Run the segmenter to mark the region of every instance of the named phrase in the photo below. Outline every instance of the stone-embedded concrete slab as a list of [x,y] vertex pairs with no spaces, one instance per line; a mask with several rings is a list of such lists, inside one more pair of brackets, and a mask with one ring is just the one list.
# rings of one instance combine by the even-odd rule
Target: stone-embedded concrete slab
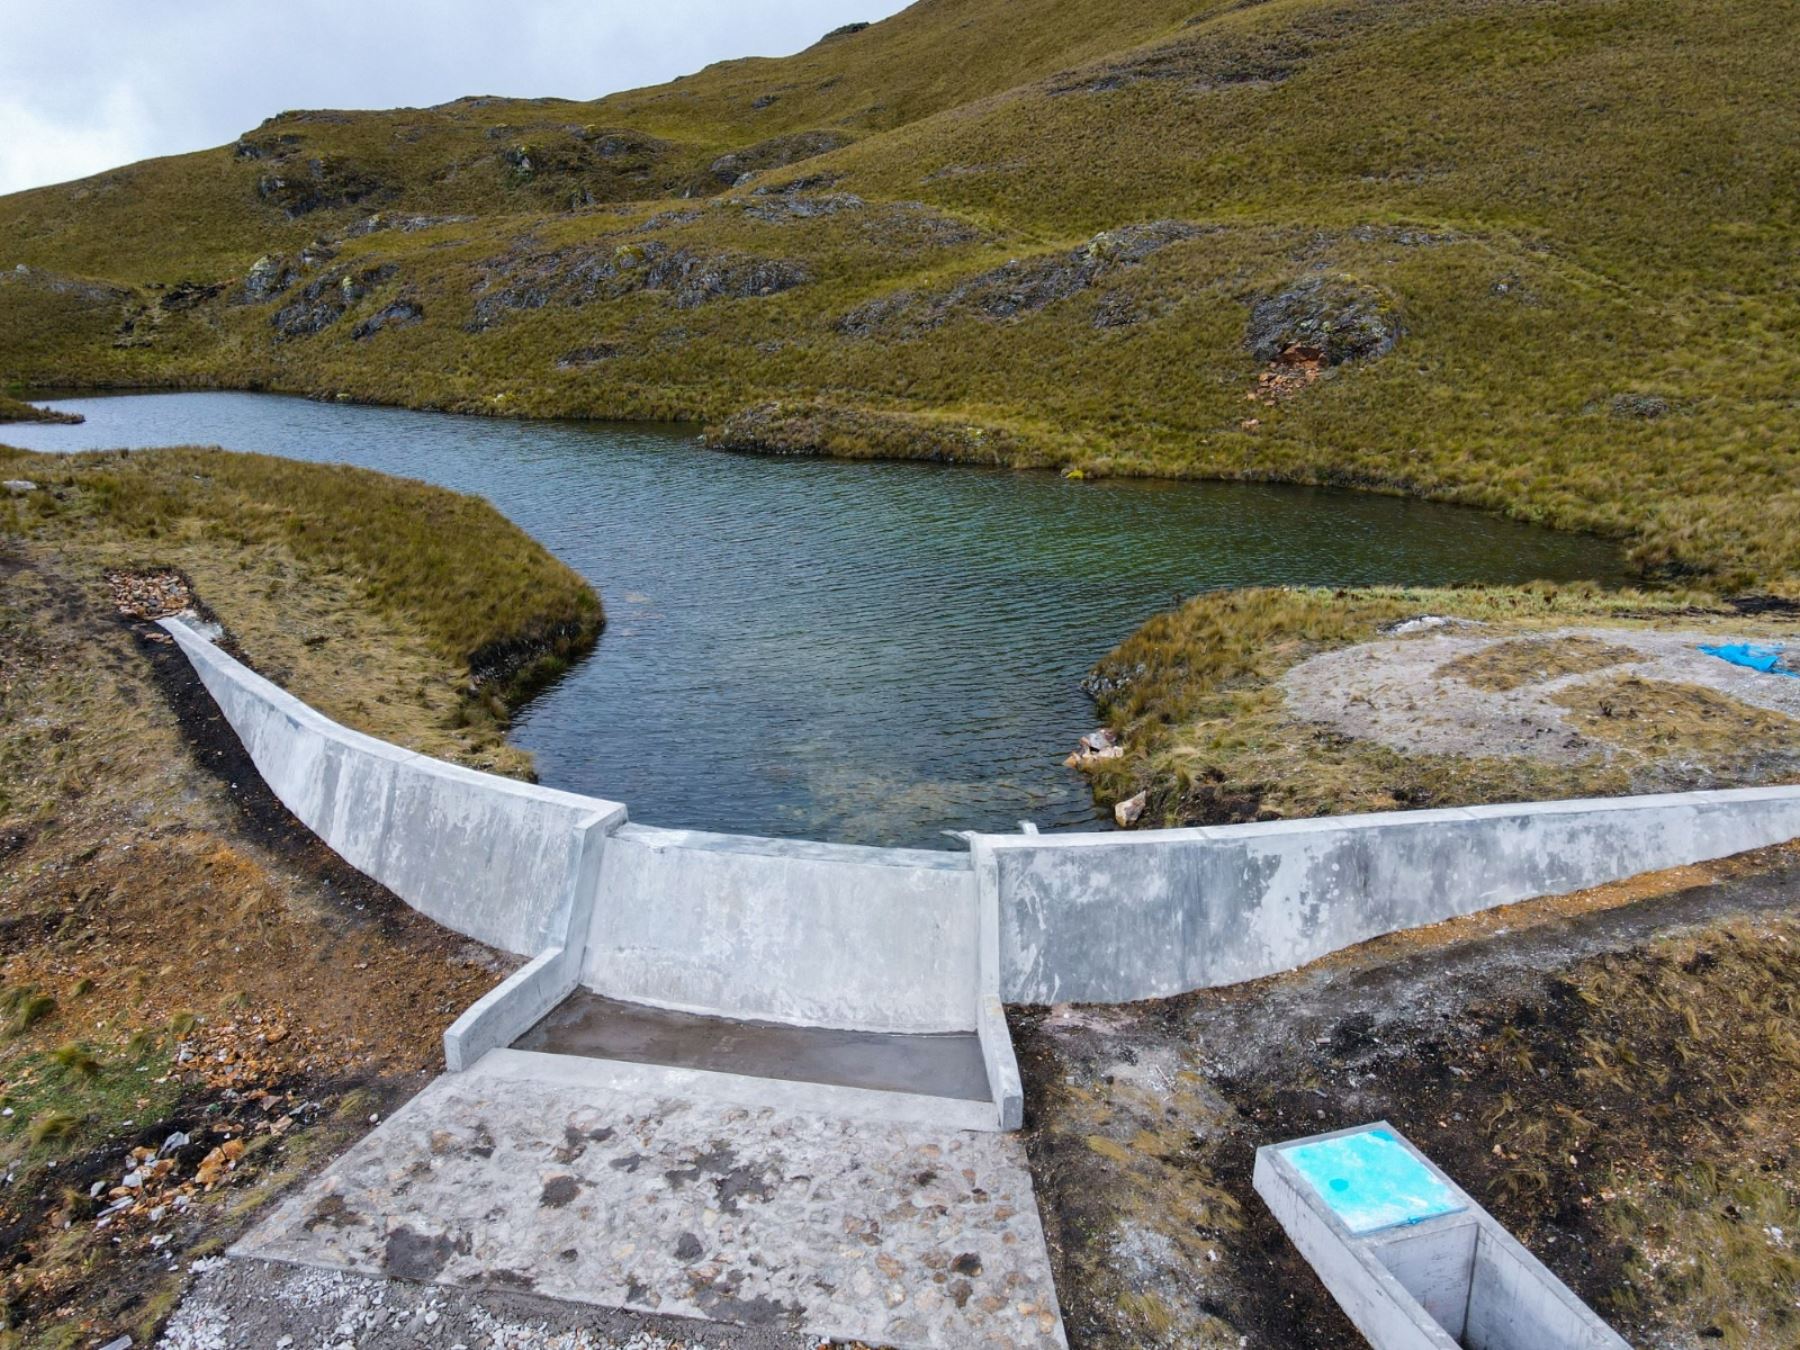
[[1473,1200],[1385,1121],[1262,1147],[1256,1152],[1254,1186],[1302,1255],[1374,1350],[1628,1350],[1627,1344]]
[[[519,1290],[562,1300],[909,1347],[1062,1347],[1064,1342],[1048,1259],[1021,1145],[1015,1136],[847,1119],[772,1106],[744,1107],[685,1089],[681,1073],[629,1065],[631,1087],[607,1088],[568,1070],[591,1062],[502,1051],[489,1054],[469,1072],[442,1077],[278,1209],[233,1250],[235,1255],[453,1286]],[[563,1082],[533,1072],[545,1060],[571,1075]]]

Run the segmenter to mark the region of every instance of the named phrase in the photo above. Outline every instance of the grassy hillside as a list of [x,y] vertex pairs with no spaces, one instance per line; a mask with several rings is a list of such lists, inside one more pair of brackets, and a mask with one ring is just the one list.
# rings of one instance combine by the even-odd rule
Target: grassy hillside
[[1795,305],[1800,112],[1787,94],[1800,70],[1784,7],[1767,1],[1296,0],[1109,6],[1065,0],[929,0],[786,59],[727,62],[668,85],[588,103],[471,99],[423,111],[281,114],[233,145],[0,200],[0,380],[288,388],[502,415],[698,416],[723,443],[770,451],[915,455],[1138,473],[1327,481],[1428,495],[1627,538],[1644,568],[1790,590],[1800,575],[1800,305]]

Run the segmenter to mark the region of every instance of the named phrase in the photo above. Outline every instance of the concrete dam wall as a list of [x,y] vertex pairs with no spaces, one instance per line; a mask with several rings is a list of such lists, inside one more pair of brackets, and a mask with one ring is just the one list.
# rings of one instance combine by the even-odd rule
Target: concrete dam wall
[[235,661],[179,619],[165,621],[276,796],[348,862],[448,928],[535,961],[522,985],[536,1003],[578,982],[613,997],[736,1018],[883,1031],[980,1030],[997,1080],[1011,1074],[998,1002],[1130,1001],[1274,975],[1363,940],[1544,894],[1567,891],[1800,837],[1800,787],[1525,804],[1131,833],[972,836],[968,854],[862,848],[628,825],[624,805],[485,775],[411,753],[339,726]]

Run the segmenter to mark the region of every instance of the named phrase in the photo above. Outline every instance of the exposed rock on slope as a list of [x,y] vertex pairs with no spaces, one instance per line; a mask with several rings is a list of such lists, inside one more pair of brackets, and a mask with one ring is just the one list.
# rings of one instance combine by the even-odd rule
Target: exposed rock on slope
[[1259,360],[1274,361],[1294,352],[1313,353],[1327,365],[1377,358],[1390,352],[1404,331],[1396,304],[1383,291],[1349,277],[1319,274],[1257,301],[1252,311],[1244,343]]
[[397,268],[389,263],[357,271],[335,271],[310,283],[296,299],[276,312],[271,321],[280,338],[295,338],[316,334],[343,317],[349,309],[395,275]]
[[727,187],[735,185],[747,174],[783,167],[841,148],[851,142],[851,136],[841,132],[820,130],[796,133],[775,137],[721,156],[713,161],[708,172],[716,184]]
[[[1164,248],[1200,235],[1199,228],[1180,221],[1159,221],[1100,232],[1084,245],[1067,253],[1013,261],[934,293],[899,292],[877,298],[845,314],[837,325],[839,333],[862,338],[883,332],[918,332],[934,329],[961,312],[991,319],[1008,319],[1031,313],[1087,290],[1121,268],[1137,264]],[[1108,310],[1096,317],[1097,326],[1115,326],[1124,315]]]
[[295,165],[277,158],[275,168],[258,179],[256,188],[258,196],[267,203],[280,209],[291,220],[315,211],[358,204],[378,195],[395,196],[396,190],[354,164],[337,156],[320,156]]
[[812,278],[802,264],[726,251],[706,253],[656,242],[571,247],[496,260],[486,265],[470,329],[480,332],[512,312],[534,310],[553,305],[577,307],[599,300],[616,299],[637,291],[667,291],[677,308],[693,308],[711,301],[772,295],[804,284]]

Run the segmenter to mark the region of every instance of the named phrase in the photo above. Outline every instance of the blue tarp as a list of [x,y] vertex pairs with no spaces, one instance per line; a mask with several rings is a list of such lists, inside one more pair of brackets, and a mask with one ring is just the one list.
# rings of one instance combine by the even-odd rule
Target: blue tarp
[[1788,657],[1783,644],[1743,642],[1700,646],[1699,650],[1735,665],[1766,674],[1800,677],[1800,667],[1796,667]]

